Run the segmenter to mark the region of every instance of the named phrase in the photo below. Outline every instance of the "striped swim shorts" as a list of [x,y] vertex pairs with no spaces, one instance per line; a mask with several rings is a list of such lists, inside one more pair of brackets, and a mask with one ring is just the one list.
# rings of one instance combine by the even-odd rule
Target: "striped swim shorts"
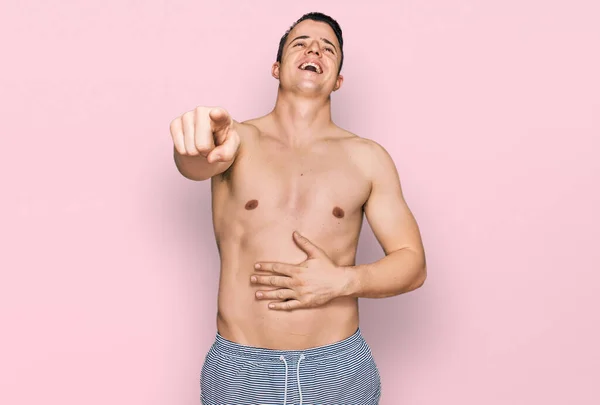
[[353,335],[339,342],[319,347],[302,350],[274,350],[241,345],[225,339],[217,333],[216,340],[209,350],[202,368],[200,380],[201,390],[201,401],[203,405],[373,405],[379,404],[381,388],[379,372],[368,345],[358,329]]

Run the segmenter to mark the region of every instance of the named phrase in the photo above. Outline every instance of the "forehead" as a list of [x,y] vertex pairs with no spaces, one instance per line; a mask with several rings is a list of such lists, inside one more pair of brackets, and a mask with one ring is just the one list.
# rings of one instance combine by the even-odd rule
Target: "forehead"
[[312,38],[324,38],[332,42],[335,46],[339,48],[339,44],[336,36],[334,31],[327,23],[318,21],[310,20],[304,20],[296,25],[290,32],[288,36],[288,42],[299,36],[304,35],[308,36]]

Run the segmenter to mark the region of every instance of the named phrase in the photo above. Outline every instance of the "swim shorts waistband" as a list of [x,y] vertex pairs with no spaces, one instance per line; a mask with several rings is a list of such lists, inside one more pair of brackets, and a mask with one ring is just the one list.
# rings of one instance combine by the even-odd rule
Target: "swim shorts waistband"
[[359,327],[354,334],[340,341],[326,345],[300,350],[280,350],[263,348],[244,345],[227,340],[218,333],[212,348],[223,354],[233,357],[237,357],[252,361],[280,361],[281,356],[290,357],[294,357],[302,355],[307,359],[323,359],[335,357],[343,354],[349,351],[356,350],[364,344],[364,340]]

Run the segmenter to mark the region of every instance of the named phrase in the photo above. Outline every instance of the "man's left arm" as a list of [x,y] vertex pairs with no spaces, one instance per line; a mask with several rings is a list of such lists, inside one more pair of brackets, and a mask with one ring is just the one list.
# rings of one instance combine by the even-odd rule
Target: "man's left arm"
[[418,288],[424,283],[427,274],[424,250],[420,233],[417,223],[404,198],[398,173],[394,162],[385,149],[372,141],[370,157],[365,160],[371,164],[368,169],[372,184],[371,193],[364,207],[365,215],[374,234],[384,251],[386,256],[380,260],[371,264],[344,267],[347,279],[341,295],[370,298],[380,298],[393,296],[408,292]]

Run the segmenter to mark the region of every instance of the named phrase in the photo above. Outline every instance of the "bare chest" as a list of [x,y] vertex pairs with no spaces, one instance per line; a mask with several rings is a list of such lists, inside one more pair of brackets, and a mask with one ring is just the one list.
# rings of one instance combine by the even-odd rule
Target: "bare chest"
[[229,180],[232,202],[247,211],[258,210],[293,216],[313,215],[340,219],[351,215],[362,214],[362,207],[368,197],[370,190],[370,184],[357,164],[342,150],[332,147],[300,152],[267,147],[261,149],[257,148],[240,157],[231,173]]

